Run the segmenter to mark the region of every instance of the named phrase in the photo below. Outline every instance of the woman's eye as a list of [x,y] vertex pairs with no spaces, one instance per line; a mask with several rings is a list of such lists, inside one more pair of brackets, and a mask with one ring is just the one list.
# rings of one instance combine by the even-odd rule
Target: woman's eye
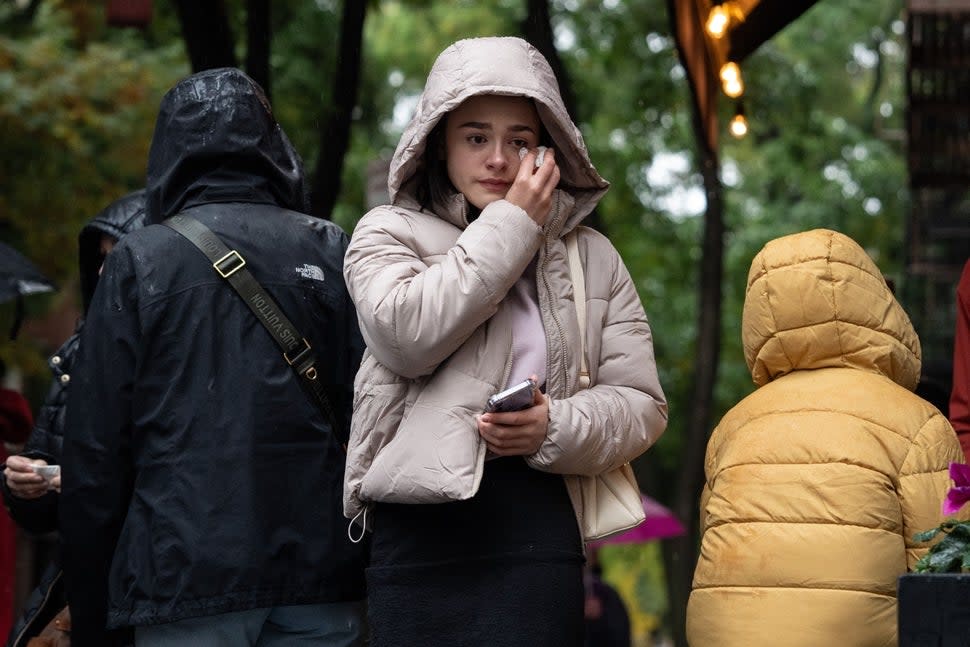
[[483,144],[487,141],[483,135],[472,135],[468,137],[468,141],[473,144]]
[[529,148],[531,147],[529,142],[525,140],[521,139],[516,139],[511,142],[514,147],[519,148]]

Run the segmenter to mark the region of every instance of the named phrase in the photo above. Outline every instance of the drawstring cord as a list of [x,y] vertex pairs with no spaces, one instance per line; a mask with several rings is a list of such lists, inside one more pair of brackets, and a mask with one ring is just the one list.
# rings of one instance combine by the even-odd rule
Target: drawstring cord
[[[352,543],[356,544],[363,540],[366,531],[367,513],[370,505],[364,505],[360,511],[352,518],[348,526],[348,538]],[[355,538],[353,534],[353,527],[355,523],[363,514],[361,522],[361,531],[360,536]]]

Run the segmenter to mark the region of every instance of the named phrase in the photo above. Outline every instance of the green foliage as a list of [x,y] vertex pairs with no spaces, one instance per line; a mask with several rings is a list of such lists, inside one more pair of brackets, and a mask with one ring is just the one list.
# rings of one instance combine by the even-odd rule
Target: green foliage
[[956,521],[951,519],[943,522],[936,528],[915,534],[913,539],[917,542],[924,543],[931,541],[940,534],[944,535],[942,539],[932,546],[926,554],[914,565],[914,572],[921,573],[945,573],[970,571],[970,521]]
[[367,209],[366,183],[368,168],[377,162],[390,160],[414,100],[422,90],[425,78],[437,54],[456,39],[473,36],[516,34],[518,21],[523,18],[521,2],[502,2],[484,3],[464,0],[459,2],[427,1],[384,1],[369,12],[365,28],[365,49],[361,91],[343,177],[344,189],[333,215],[333,220],[349,231]]
[[665,589],[662,557],[659,542],[651,542],[643,544],[630,544],[606,545],[599,549],[597,557],[603,568],[603,579],[612,585],[621,596],[630,618],[631,632],[634,638],[638,639],[634,644],[647,640],[651,633],[661,628],[668,609],[668,603]]
[[180,47],[172,45],[148,52],[130,33],[106,42],[94,42],[79,48],[69,13],[55,3],[43,3],[29,35],[15,39],[0,36],[0,144],[5,152],[0,164],[3,185],[0,200],[4,237],[15,242],[60,284],[68,281],[76,268],[76,237],[81,225],[114,198],[142,185],[147,151],[158,100],[181,67],[178,61]]
[[[136,33],[90,28],[101,19],[81,19],[71,2],[43,2],[29,26],[18,23],[16,14],[6,13],[0,26],[0,148],[5,152],[0,161],[0,232],[5,240],[23,252],[60,286],[70,293],[77,270],[77,236],[84,223],[115,198],[144,184],[145,162],[160,94],[185,70],[179,41],[149,48]],[[36,308],[60,304],[64,295],[27,298],[28,315],[36,314]],[[0,344],[0,353],[16,359],[16,352],[5,338]],[[29,372],[46,369],[21,357],[17,362]]]
[[[275,31],[271,57],[271,71],[274,112],[295,146],[304,158],[308,170],[314,168],[319,141],[318,124],[323,112],[322,107],[329,102],[336,60],[340,13],[338,7],[323,7],[324,3],[300,2],[295,5]],[[280,14],[280,8],[274,4],[274,17]]]

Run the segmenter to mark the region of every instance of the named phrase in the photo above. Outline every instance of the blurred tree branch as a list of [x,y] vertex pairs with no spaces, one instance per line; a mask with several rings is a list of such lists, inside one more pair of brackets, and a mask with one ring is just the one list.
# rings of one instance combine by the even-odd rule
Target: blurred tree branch
[[[555,45],[555,39],[548,0],[526,0],[527,10],[527,16],[521,26],[525,39],[538,49],[548,61],[558,81],[561,96],[568,112],[573,121],[578,123],[578,119],[575,95],[570,77]],[[587,217],[583,224],[593,228],[605,234],[603,223],[597,209],[595,208]]]
[[333,87],[329,104],[324,106],[320,120],[319,151],[311,191],[311,214],[320,218],[330,219],[341,190],[344,159],[348,150],[353,113],[357,101],[361,72],[363,40],[363,31],[368,3],[363,0],[344,0],[335,70],[333,74]]
[[197,72],[207,69],[222,67],[236,67],[237,63],[234,51],[234,40],[223,0],[173,0],[181,24],[183,36],[193,72]]
[[247,74],[262,87],[268,99],[272,101],[271,87],[270,56],[272,36],[271,31],[271,7],[270,0],[247,0],[247,35],[246,68]]

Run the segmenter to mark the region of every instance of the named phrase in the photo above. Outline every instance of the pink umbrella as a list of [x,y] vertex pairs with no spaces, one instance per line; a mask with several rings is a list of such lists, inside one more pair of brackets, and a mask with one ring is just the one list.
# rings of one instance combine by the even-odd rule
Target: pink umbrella
[[605,545],[631,543],[643,543],[660,539],[678,536],[683,534],[687,531],[677,517],[667,508],[655,500],[641,493],[641,498],[646,516],[645,522],[625,532],[600,540],[590,542],[589,547],[596,548]]

